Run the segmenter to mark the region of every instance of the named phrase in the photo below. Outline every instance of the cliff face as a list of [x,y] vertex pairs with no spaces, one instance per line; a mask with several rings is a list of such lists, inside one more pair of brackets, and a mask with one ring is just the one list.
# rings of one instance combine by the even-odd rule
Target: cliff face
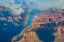
[[56,36],[55,41],[53,42],[64,42],[64,35],[59,35],[61,36]]
[[36,33],[32,31],[25,33],[22,39],[17,42],[41,42],[41,39],[40,41]]
[[[55,37],[55,41],[53,42],[64,42],[64,33],[63,33],[64,31],[63,30],[64,28],[63,26],[59,26],[57,27],[57,31],[58,32],[54,33]],[[63,32],[62,32],[62,31],[63,31]]]

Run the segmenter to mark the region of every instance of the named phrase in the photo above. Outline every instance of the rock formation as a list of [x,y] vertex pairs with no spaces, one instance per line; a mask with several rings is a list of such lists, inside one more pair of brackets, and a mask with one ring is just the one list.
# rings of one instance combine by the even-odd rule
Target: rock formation
[[62,32],[64,28],[64,26],[57,26],[59,27],[55,27],[57,28],[57,32],[53,34],[56,36],[55,37],[55,41],[53,42],[64,42],[64,34]]
[[17,42],[41,42],[41,39],[40,41],[36,33],[32,31],[29,32],[24,34],[23,38]]

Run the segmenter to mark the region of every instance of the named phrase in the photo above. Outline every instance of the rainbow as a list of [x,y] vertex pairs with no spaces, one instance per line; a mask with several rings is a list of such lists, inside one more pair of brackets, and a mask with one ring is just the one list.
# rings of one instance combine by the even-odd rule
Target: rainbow
[[26,13],[24,17],[23,26],[26,27],[27,26],[29,21],[28,21],[32,12],[32,10],[28,10],[27,12],[26,10]]

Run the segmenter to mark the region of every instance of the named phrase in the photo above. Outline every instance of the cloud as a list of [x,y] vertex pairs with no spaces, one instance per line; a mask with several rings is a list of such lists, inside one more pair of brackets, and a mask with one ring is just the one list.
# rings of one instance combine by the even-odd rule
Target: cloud
[[55,7],[60,8],[64,7],[63,3],[64,5],[64,0],[18,0],[18,3],[21,3],[23,7],[24,6],[26,8],[38,9],[41,10],[46,9],[51,7]]
[[43,10],[51,7],[55,7],[60,8],[64,7],[63,3],[64,5],[64,0],[10,0],[12,1],[8,0],[0,0],[0,5],[3,6],[1,5],[8,7],[12,9],[12,12],[16,14],[20,14],[24,12],[24,9],[22,8],[27,8],[36,9]]
[[55,7],[60,8],[64,7],[63,3],[64,5],[64,0],[38,0],[33,2],[36,4],[33,6],[37,6],[34,8],[42,10],[45,9],[52,7]]
[[14,1],[16,0],[10,0],[12,1],[8,0],[0,0],[0,6],[4,6],[9,8],[13,11],[10,11],[14,14],[19,15],[24,12],[23,7],[22,9],[21,4],[18,4]]
[[17,14],[18,15],[25,12],[24,11],[22,8],[18,8],[20,9],[16,9],[12,11],[13,14]]
[[11,9],[13,14],[21,15],[19,14],[24,13],[24,11],[22,7],[21,8],[21,4],[14,4],[10,6],[10,10]]

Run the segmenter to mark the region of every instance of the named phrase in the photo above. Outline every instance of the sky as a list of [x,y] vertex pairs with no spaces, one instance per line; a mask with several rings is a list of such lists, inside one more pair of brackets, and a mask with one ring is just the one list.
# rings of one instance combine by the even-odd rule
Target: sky
[[51,7],[64,8],[64,0],[0,0],[0,6],[5,6],[11,9],[13,13],[18,15],[25,12],[24,8],[34,9],[43,10]]

